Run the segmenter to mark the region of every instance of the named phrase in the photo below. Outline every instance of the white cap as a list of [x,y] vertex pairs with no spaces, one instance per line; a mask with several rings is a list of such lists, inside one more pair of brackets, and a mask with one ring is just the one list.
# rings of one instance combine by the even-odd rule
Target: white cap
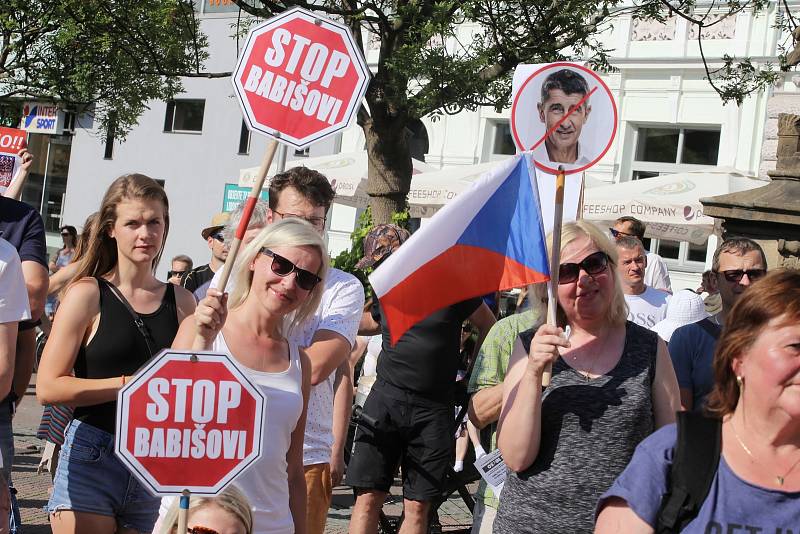
[[653,326],[651,329],[657,333],[661,338],[668,342],[676,328],[699,321],[709,316],[705,309],[704,303],[702,297],[691,290],[685,289],[677,292],[670,299],[667,305],[666,318]]

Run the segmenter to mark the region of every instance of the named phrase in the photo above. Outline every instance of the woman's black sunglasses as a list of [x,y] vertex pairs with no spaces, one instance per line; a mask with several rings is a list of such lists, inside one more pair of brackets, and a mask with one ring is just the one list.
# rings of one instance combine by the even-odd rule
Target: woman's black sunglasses
[[588,275],[596,275],[602,273],[608,266],[609,259],[606,253],[599,251],[585,257],[580,263],[564,263],[559,265],[559,285],[575,282],[579,278],[579,274],[581,270],[585,271]]
[[308,291],[312,290],[322,279],[315,274],[299,267],[289,260],[277,254],[266,248],[261,248],[261,253],[272,258],[271,268],[272,272],[279,276],[284,277],[289,276],[292,272],[296,272],[296,280],[297,284],[300,288]]

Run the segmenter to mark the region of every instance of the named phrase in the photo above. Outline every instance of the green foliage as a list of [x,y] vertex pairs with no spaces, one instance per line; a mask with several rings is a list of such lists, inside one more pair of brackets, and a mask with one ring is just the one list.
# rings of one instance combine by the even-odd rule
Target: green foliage
[[206,37],[197,31],[193,5],[190,0],[3,0],[0,4],[0,26],[4,32],[0,53],[0,101],[8,103],[12,97],[55,99],[81,112],[91,111],[103,130],[114,120],[116,136],[120,137],[133,126],[151,99],[166,100],[181,92],[180,75],[199,71],[208,54]]
[[[369,268],[362,270],[356,268],[356,264],[360,261],[363,256],[363,242],[369,232],[373,227],[373,223],[370,208],[367,208],[360,216],[355,229],[351,234],[351,247],[347,250],[341,252],[337,257],[332,259],[331,266],[356,276],[361,282],[365,290],[365,295],[368,300],[374,294],[367,278],[373,269]],[[410,218],[409,212],[407,211],[392,214],[392,223],[404,228],[408,229]]]

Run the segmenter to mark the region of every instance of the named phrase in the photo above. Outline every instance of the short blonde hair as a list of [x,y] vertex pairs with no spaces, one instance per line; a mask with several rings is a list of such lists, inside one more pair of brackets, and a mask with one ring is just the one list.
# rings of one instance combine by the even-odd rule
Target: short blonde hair
[[[614,282],[613,294],[607,317],[610,325],[616,326],[625,324],[628,314],[628,307],[623,294],[619,277],[616,267],[618,263],[618,255],[616,246],[610,240],[602,230],[592,223],[582,220],[563,224],[561,236],[561,249],[571,242],[583,236],[588,237],[597,248],[608,256],[610,273]],[[560,326],[566,326],[566,316],[559,302],[558,309],[558,322]],[[547,237],[548,254],[552,254],[553,246],[553,237],[551,232]]]
[[233,269],[234,277],[234,288],[229,299],[229,308],[233,309],[243,304],[250,292],[252,280],[252,273],[249,266],[257,257],[263,248],[311,246],[319,251],[321,264],[320,269],[316,274],[322,279],[310,293],[308,297],[294,313],[288,317],[284,324],[285,330],[284,335],[295,326],[303,322],[315,313],[320,303],[324,291],[329,262],[326,247],[319,233],[307,222],[298,218],[288,218],[266,226],[239,256]]
[[[199,497],[191,496],[189,503],[189,511],[195,510],[208,506],[216,506],[236,517],[245,528],[246,534],[253,534],[253,517],[249,501],[242,491],[234,485],[230,485],[226,489],[216,496]],[[174,501],[165,515],[160,528],[159,534],[172,534],[178,525],[178,518],[180,503],[180,496]]]

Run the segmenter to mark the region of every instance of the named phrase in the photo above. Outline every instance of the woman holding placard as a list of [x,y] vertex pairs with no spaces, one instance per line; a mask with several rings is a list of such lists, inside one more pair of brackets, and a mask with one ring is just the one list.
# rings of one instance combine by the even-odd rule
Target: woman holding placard
[[56,315],[38,371],[37,396],[43,404],[62,404],[75,407],[74,419],[67,428],[48,509],[54,534],[85,533],[100,534],[150,532],[157,517],[159,501],[140,485],[114,454],[117,392],[131,375],[160,350],[171,345],[181,320],[193,313],[195,305],[192,295],[182,288],[157,280],[154,275],[169,229],[168,201],[164,190],[155,180],[139,174],[121,176],[107,189],[91,233],[93,238],[79,264],[75,281],[66,291]]
[[[263,436],[264,442],[262,458],[236,479],[236,483],[249,497],[253,506],[254,532],[260,534],[305,533],[305,510],[306,490],[302,454],[307,405],[311,379],[310,360],[300,348],[286,339],[287,332],[314,314],[321,300],[327,268],[327,251],[319,233],[307,222],[291,217],[268,226],[247,246],[234,267],[234,288],[230,297],[212,288],[199,304],[193,319],[184,321],[173,346],[178,349],[207,350],[229,353],[243,366],[266,397]],[[174,499],[170,497],[162,505],[162,510]]]
[[[674,421],[679,404],[678,386],[664,342],[657,335],[626,320],[627,309],[616,271],[616,246],[593,224],[582,221],[563,225],[558,290],[558,326],[546,325],[519,334],[503,387],[503,402],[498,431],[498,445],[511,472],[506,479],[494,527],[497,533],[542,532],[592,532],[595,502],[630,461],[637,444],[659,427]],[[548,362],[553,366],[551,384],[542,391],[542,374]],[[552,236],[547,246],[552,250]]]

